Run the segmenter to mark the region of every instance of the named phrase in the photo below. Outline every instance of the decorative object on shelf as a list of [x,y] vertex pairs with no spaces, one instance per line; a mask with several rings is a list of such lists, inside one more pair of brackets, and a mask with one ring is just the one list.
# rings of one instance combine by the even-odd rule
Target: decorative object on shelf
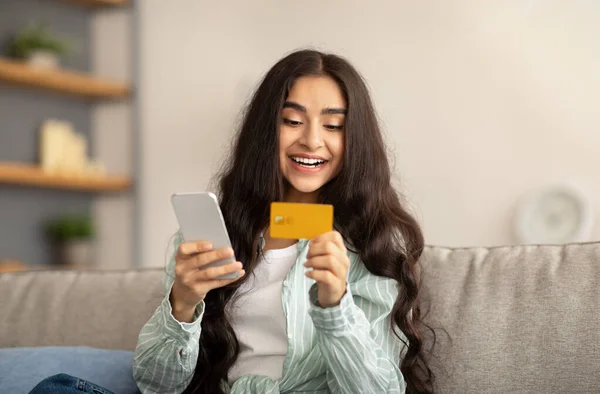
[[68,266],[93,265],[95,256],[95,233],[91,217],[88,215],[64,215],[48,222],[46,226],[46,233],[51,241],[54,252],[54,259],[56,264]]
[[9,44],[9,56],[25,60],[29,66],[50,69],[55,69],[59,67],[61,58],[67,55],[71,52],[71,48],[67,41],[51,33],[46,25],[38,22],[30,25],[18,32],[14,38]]
[[549,186],[536,191],[524,197],[518,205],[515,218],[515,231],[518,242],[525,244],[562,244],[572,242],[582,242],[589,241],[594,227],[594,209],[586,194],[579,188],[571,184],[565,184]]
[[87,141],[81,133],[76,132],[70,122],[62,121],[53,119],[49,119],[43,123],[40,135],[40,165],[43,171],[50,174],[62,174],[72,176],[102,176],[106,175],[106,170],[104,165],[99,161],[88,158],[88,146]]

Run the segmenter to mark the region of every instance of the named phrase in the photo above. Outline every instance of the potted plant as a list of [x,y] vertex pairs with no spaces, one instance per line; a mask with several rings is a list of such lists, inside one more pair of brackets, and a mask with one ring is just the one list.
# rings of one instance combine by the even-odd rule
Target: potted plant
[[78,265],[93,265],[94,255],[95,234],[91,217],[88,215],[64,215],[47,223],[46,230],[47,234],[51,240],[55,255],[55,259],[58,264],[71,266]]
[[9,42],[8,51],[9,56],[24,60],[29,64],[33,66],[47,68],[55,68],[59,66],[60,62],[60,58],[66,55],[71,51],[69,45],[65,40],[61,39],[50,32],[48,28],[42,23],[37,23],[28,26],[19,31],[13,39]]

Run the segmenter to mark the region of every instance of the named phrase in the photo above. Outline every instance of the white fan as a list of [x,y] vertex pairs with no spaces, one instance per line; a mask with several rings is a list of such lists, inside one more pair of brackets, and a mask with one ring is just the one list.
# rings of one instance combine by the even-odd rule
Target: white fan
[[523,199],[518,206],[515,221],[515,230],[518,242],[525,244],[559,244],[588,241],[593,230],[594,222],[594,214],[592,205],[583,192],[574,186],[563,184],[565,185],[550,186],[535,192]]

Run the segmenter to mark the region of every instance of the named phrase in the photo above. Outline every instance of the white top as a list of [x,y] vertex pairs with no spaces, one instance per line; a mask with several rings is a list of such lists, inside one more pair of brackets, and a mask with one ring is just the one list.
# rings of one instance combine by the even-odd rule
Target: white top
[[230,311],[231,323],[240,344],[240,353],[238,359],[231,369],[229,375],[229,381],[230,385],[240,377],[246,374],[267,376],[274,380],[280,379],[282,375],[283,363],[288,350],[287,328],[282,303],[282,286],[285,278],[297,259],[298,253],[298,244],[283,249],[269,250],[263,253],[254,271],[254,275],[239,289],[240,295],[233,305]]

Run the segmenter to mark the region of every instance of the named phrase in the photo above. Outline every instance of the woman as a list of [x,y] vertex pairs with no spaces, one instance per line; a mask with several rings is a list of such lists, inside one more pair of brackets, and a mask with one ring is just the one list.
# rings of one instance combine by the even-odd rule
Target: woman
[[[424,244],[418,224],[403,208],[390,182],[390,169],[383,140],[367,87],[356,70],[343,58],[304,49],[284,57],[267,73],[249,104],[230,159],[225,164],[219,190],[220,203],[234,250],[212,251],[207,243],[179,243],[177,253],[170,265],[166,283],[167,296],[140,334],[133,375],[143,392],[237,393],[322,392],[368,393],[431,392],[431,376],[423,357],[419,322],[417,262]],[[310,240],[285,240],[269,238],[269,206],[274,201],[334,204],[336,231]],[[197,270],[202,266],[234,253],[238,262],[225,267]],[[238,280],[218,281],[214,277],[238,271]]]

